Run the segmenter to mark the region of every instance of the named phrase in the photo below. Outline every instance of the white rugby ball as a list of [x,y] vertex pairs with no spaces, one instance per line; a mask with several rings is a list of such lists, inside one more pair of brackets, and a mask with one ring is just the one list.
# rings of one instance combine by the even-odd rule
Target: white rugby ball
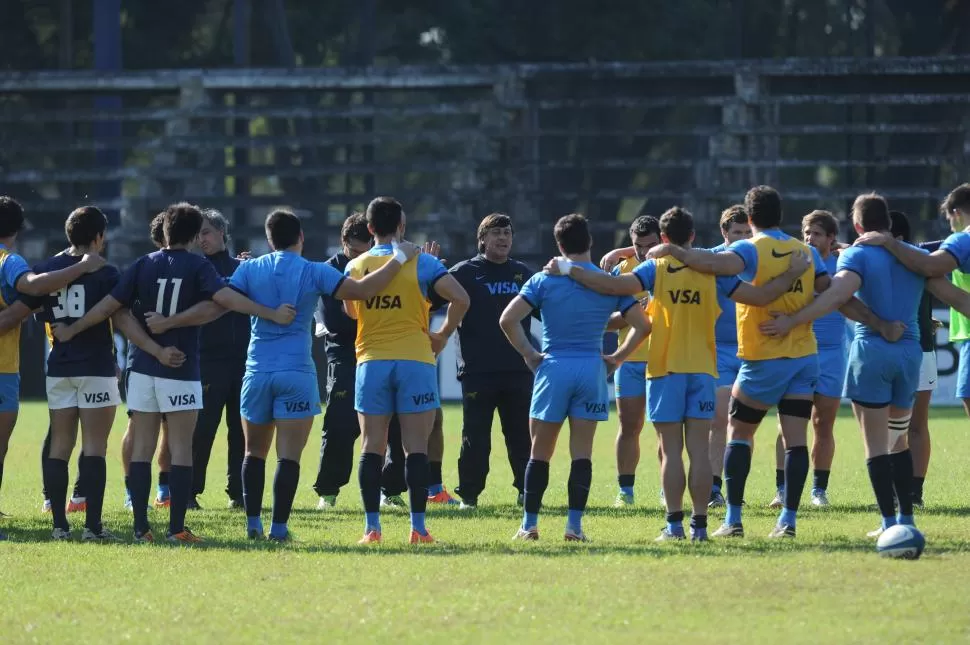
[[925,547],[925,539],[923,535],[916,527],[908,525],[895,525],[882,532],[877,541],[877,552],[884,557],[915,560],[919,558]]

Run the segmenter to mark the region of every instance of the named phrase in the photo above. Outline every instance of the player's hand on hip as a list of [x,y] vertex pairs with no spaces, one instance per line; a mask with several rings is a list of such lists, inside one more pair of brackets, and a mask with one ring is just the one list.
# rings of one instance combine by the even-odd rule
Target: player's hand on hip
[[670,244],[663,243],[655,246],[650,249],[647,254],[647,259],[657,259],[671,255]]
[[65,343],[73,339],[75,335],[71,325],[67,325],[63,323],[53,323],[51,326],[51,333],[58,342]]
[[88,253],[83,256],[81,262],[85,265],[86,273],[92,273],[97,271],[103,267],[106,263],[106,260],[101,256],[95,253],[94,254]]
[[872,231],[863,234],[854,241],[854,246],[868,245],[871,246],[884,246],[890,242],[893,238],[889,234]]
[[790,256],[789,269],[798,275],[800,275],[806,271],[811,264],[811,259],[808,253],[804,251],[799,251],[794,253]]
[[614,354],[608,355],[602,355],[602,358],[606,366],[607,376],[609,376],[616,372],[616,370],[620,367],[621,363]]
[[906,327],[905,323],[899,321],[889,322],[881,321],[878,331],[883,338],[889,342],[894,343],[898,341],[906,331]]
[[151,333],[157,335],[165,333],[171,328],[167,317],[156,312],[148,312],[144,314],[146,325]]
[[164,347],[157,358],[160,363],[165,366],[171,368],[178,368],[185,362],[185,354],[175,347]]
[[273,321],[282,326],[286,326],[292,323],[296,315],[296,310],[294,306],[290,304],[282,304],[274,311]]
[[538,366],[545,360],[546,356],[545,354],[539,352],[535,352],[523,358],[529,368],[533,373],[537,370]]
[[429,336],[431,341],[431,347],[435,356],[438,356],[443,350],[447,344],[448,338],[443,335],[436,332],[429,332]]
[[779,312],[770,312],[774,319],[761,323],[759,327],[762,333],[768,336],[784,336],[788,334],[793,326],[792,319],[788,316]]

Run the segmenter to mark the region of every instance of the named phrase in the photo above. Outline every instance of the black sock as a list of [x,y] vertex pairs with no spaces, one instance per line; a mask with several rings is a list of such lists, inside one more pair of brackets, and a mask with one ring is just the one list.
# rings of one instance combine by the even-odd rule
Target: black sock
[[690,522],[690,528],[695,530],[698,529],[707,529],[707,515],[692,515]]
[[618,484],[620,488],[633,488],[635,485],[635,474],[619,474],[618,477]]
[[725,452],[724,473],[724,481],[726,485],[728,503],[733,506],[741,506],[743,501],[747,476],[750,472],[751,460],[751,444],[736,442],[729,442]]
[[542,497],[548,485],[549,473],[549,462],[530,459],[526,468],[524,486],[525,490],[524,495],[524,510],[528,513],[538,513],[541,506]]
[[[429,472],[429,464],[426,454],[418,453],[408,454],[405,460],[405,477],[408,487],[410,507],[410,513],[425,513],[427,503]],[[440,462],[439,465],[439,475],[440,473]]]
[[428,486],[443,485],[442,478],[442,462],[432,461],[428,460]]
[[717,475],[716,474],[713,478],[713,487],[718,488],[716,489],[720,490],[723,488],[723,481],[721,477]]
[[62,529],[69,530],[69,525],[66,518],[66,499],[68,484],[68,462],[61,459],[48,458],[46,467],[44,471],[45,487],[49,496],[53,518],[53,527]]
[[913,496],[914,500],[922,500],[923,496],[923,489],[925,477],[914,477],[912,482],[912,486]]
[[159,471],[158,478],[158,486],[170,486],[170,471]]
[[571,462],[570,472],[567,485],[568,501],[568,509],[576,511],[585,511],[587,504],[591,485],[592,473],[591,459],[576,459]]
[[866,463],[871,483],[880,513],[884,518],[895,517],[894,491],[892,473],[892,458],[889,454],[868,459]]
[[894,490],[899,503],[899,514],[905,516],[913,516],[913,497],[912,493],[913,473],[912,452],[908,449],[891,455],[892,463],[892,473]]
[[95,457],[83,456],[85,480],[84,490],[86,499],[86,527],[97,534],[101,531],[103,502],[106,484],[106,457]]
[[785,469],[776,469],[776,488],[779,489],[783,488],[785,485]]
[[678,523],[678,522],[682,523],[684,517],[684,513],[681,509],[680,511],[668,512],[666,514],[666,522],[669,524]]
[[815,469],[813,472],[813,488],[824,491],[827,490],[829,480],[830,472],[829,470],[823,470]]
[[358,476],[362,502],[365,512],[370,513],[380,512],[381,480],[384,455],[375,453],[365,452],[361,454],[358,469]]
[[0,460],[0,489],[2,489],[3,474],[3,470],[4,462]]
[[129,467],[129,490],[131,494],[135,532],[143,533],[151,529],[147,517],[147,510],[151,488],[151,463],[131,461]]
[[[51,435],[52,431],[50,425],[42,446],[41,464],[42,478],[43,482],[45,479],[45,472],[47,464],[47,461],[50,455],[51,439]],[[49,496],[45,485],[42,490],[42,493],[45,500],[49,500]]]
[[251,455],[245,455],[242,468],[243,501],[247,517],[261,517],[262,501],[265,482],[265,460]]
[[78,470],[72,493],[72,498],[86,498],[86,493],[84,483],[85,479],[87,476],[85,458],[83,451],[79,451],[77,466]]
[[279,459],[274,481],[273,493],[274,497],[272,519],[273,524],[284,524],[288,522],[300,477],[300,463],[287,459]]
[[807,446],[796,446],[786,450],[784,475],[785,479],[785,508],[794,511],[798,510],[801,497],[808,474],[809,468],[809,454]]
[[180,466],[172,465],[169,475],[170,497],[170,509],[169,534],[174,535],[185,530],[184,520],[189,499],[193,491],[193,466]]

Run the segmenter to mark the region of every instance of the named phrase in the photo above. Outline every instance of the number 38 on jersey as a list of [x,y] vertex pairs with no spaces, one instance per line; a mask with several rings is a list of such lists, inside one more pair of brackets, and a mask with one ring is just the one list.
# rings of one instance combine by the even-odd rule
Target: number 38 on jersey
[[86,304],[85,289],[83,285],[71,285],[57,291],[53,294],[56,299],[56,303],[51,310],[54,319],[73,318],[82,318],[86,312]]

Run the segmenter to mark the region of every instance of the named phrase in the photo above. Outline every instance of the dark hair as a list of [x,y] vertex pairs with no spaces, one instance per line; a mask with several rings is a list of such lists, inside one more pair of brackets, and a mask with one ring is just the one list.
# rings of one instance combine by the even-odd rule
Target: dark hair
[[970,210],[970,183],[964,183],[950,192],[941,205],[941,210],[945,213],[949,213],[956,209],[965,210]]
[[631,241],[634,236],[640,237],[647,236],[652,234],[656,235],[659,240],[661,230],[659,222],[657,218],[649,215],[643,215],[636,218],[632,223],[629,230]]
[[84,206],[76,209],[70,214],[65,223],[65,233],[69,242],[75,247],[87,247],[94,243],[98,236],[105,233],[107,225],[107,220],[103,212],[93,206]]
[[167,246],[191,244],[197,237],[202,227],[203,217],[201,211],[197,206],[185,202],[181,202],[170,206],[166,209],[163,226]]
[[668,239],[673,244],[682,246],[688,243],[694,231],[693,218],[690,212],[680,206],[675,206],[664,213],[660,219],[660,230]]
[[751,188],[745,195],[744,208],[752,225],[760,229],[766,229],[779,226],[782,220],[781,198],[777,191],[769,186],[762,185]]
[[554,229],[554,236],[557,243],[565,254],[578,254],[587,252],[590,248],[592,242],[587,219],[582,214],[569,214],[559,219],[556,223]]
[[864,232],[879,231],[890,231],[891,223],[888,204],[883,197],[875,193],[858,195],[853,204],[852,210],[854,220],[860,225]]
[[0,237],[5,238],[15,235],[23,229],[25,223],[23,207],[15,200],[8,196],[0,196]]
[[818,225],[827,236],[838,236],[839,224],[837,219],[831,212],[824,210],[814,210],[802,218],[802,230],[813,225]]
[[370,202],[366,210],[366,218],[375,236],[385,236],[394,234],[401,224],[403,215],[403,207],[399,202],[390,197],[378,197]]
[[727,233],[733,224],[737,224],[748,225],[748,215],[743,205],[739,204],[735,204],[722,211],[719,221],[719,226],[723,233]]
[[893,236],[901,238],[906,243],[911,242],[911,228],[908,218],[903,212],[897,211],[890,211],[891,228],[890,231]]
[[164,225],[167,214],[167,212],[163,211],[155,216],[150,223],[150,236],[152,241],[157,247],[161,248],[165,247],[165,242]]
[[366,215],[358,211],[351,214],[344,222],[341,228],[341,243],[347,243],[353,240],[367,242],[371,240],[372,236],[367,227]]
[[482,220],[477,229],[477,239],[479,253],[484,252],[485,248],[484,241],[488,231],[493,228],[501,228],[510,227],[514,235],[514,229],[510,217],[503,213],[496,212],[488,215]]
[[265,228],[266,236],[273,249],[278,251],[291,247],[298,243],[302,229],[299,218],[291,211],[278,209],[271,212],[265,220]]

